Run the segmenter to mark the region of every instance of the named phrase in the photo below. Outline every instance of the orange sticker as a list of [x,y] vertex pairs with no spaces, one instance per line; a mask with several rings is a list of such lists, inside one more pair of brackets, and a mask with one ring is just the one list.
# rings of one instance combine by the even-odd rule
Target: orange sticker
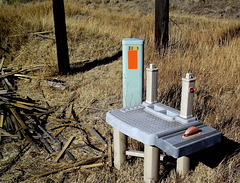
[[128,69],[138,69],[138,51],[136,50],[128,50]]

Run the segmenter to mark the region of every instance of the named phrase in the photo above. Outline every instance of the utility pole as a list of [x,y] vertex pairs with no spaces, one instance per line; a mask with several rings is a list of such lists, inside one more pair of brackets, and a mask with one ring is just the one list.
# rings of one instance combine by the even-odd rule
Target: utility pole
[[57,50],[58,68],[59,74],[62,75],[67,74],[67,73],[70,69],[69,62],[68,45],[67,40],[66,25],[65,20],[64,1],[65,0],[53,0],[53,10],[55,29],[56,44]]
[[161,53],[163,49],[167,48],[168,44],[169,36],[168,38],[169,24],[169,0],[155,0],[155,48],[158,53]]

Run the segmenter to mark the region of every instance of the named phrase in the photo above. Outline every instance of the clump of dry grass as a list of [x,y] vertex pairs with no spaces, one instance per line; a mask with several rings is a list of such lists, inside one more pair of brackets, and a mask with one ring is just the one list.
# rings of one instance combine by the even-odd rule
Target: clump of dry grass
[[[192,72],[197,79],[194,106],[195,114],[200,121],[221,131],[227,137],[239,143],[240,97],[238,93],[240,78],[239,72],[240,68],[239,61],[240,44],[239,29],[240,25],[238,21],[210,18],[174,12],[171,12],[170,33],[170,44],[165,55],[159,55],[154,52],[154,17],[152,13],[146,15],[139,11],[128,13],[127,4],[113,1],[108,3],[104,1],[80,1],[70,0],[65,2],[66,18],[70,60],[71,64],[80,64],[86,61],[100,60],[106,57],[110,57],[121,50],[121,39],[128,37],[140,37],[145,39],[145,67],[154,62],[159,69],[158,101],[176,108],[180,108],[181,79],[188,72]],[[97,111],[87,111],[80,117],[84,123],[97,126],[103,135],[107,137],[107,132],[112,129],[104,121],[106,111],[121,107],[122,89],[122,67],[120,58],[114,62],[107,65],[98,66],[87,72],[81,73],[74,73],[68,76],[57,76],[56,46],[54,40],[35,36],[29,33],[43,31],[53,31],[53,19],[51,1],[43,1],[45,2],[14,6],[0,5],[1,36],[1,46],[5,46],[2,40],[8,39],[8,45],[10,49],[6,64],[11,65],[34,65],[39,64],[44,65],[44,69],[34,74],[41,79],[54,76],[68,83],[68,87],[65,91],[47,86],[41,86],[44,91],[45,97],[52,106],[59,105],[67,101],[72,92],[76,91],[78,95],[74,108],[78,110],[93,97],[97,99],[94,108],[102,109]],[[210,182],[237,181],[239,176],[239,155],[237,154],[231,158],[223,162],[215,168],[210,168],[200,163],[188,176],[180,178],[173,169],[163,182]],[[143,182],[143,168],[142,160],[135,160],[130,166],[127,162],[121,171],[116,172],[118,182],[136,181]],[[27,91],[32,88],[29,94],[34,96],[42,90],[32,83],[21,82],[18,90]],[[96,176],[101,180],[110,180],[112,175],[108,174],[104,172],[94,174],[86,179],[90,182],[96,181]],[[55,36],[51,32],[48,36]],[[122,10],[121,6],[127,9]],[[1,55],[6,54],[1,51]]]

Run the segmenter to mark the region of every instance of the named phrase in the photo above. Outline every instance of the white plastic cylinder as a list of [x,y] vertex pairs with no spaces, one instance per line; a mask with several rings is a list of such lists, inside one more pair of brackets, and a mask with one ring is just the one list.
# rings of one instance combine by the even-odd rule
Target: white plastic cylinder
[[144,182],[147,183],[154,183],[159,181],[159,173],[160,161],[159,156],[160,158],[160,152],[159,148],[153,146],[147,145],[145,143],[144,148]]
[[193,78],[192,73],[187,73],[186,76],[186,78],[182,78],[182,91],[181,102],[180,117],[187,119],[193,117],[193,100],[194,92],[195,78]]
[[115,168],[120,169],[121,165],[125,162],[126,158],[125,151],[126,153],[127,139],[126,135],[117,130],[118,129],[113,128],[113,135],[114,139],[113,137],[114,145],[114,164]]
[[177,166],[176,170],[177,168],[177,173],[181,175],[183,175],[187,174],[190,170],[190,158],[186,156],[183,156],[177,159]]
[[150,67],[146,69],[147,73],[147,77],[146,90],[146,103],[151,104],[153,104],[157,102],[157,86],[158,72],[158,68],[155,67],[155,64],[150,64]]

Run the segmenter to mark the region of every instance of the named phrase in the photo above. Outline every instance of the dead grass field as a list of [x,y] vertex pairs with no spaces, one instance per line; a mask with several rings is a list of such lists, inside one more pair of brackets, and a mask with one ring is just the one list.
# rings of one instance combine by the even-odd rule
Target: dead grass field
[[[191,14],[187,10],[193,7],[197,8],[196,4],[185,2],[184,6],[174,2],[170,7],[170,41],[166,56],[160,56],[154,52],[154,0],[120,2],[113,0],[108,1],[100,0],[93,1],[89,0],[66,0],[65,5],[70,63],[74,71],[66,76],[57,76],[57,69],[56,46],[54,40],[37,36],[31,33],[50,31],[46,36],[54,38],[54,28],[51,1],[46,1],[35,3],[12,5],[0,4],[0,46],[10,52],[8,54],[0,49],[0,57],[6,56],[5,66],[28,66],[43,65],[42,69],[28,74],[37,76],[38,80],[33,82],[18,80],[18,92],[43,101],[47,101],[52,106],[60,106],[53,116],[58,114],[61,109],[75,91],[78,96],[74,102],[73,110],[78,111],[94,97],[95,102],[79,116],[82,127],[94,126],[106,139],[112,133],[111,128],[105,121],[105,115],[107,111],[122,107],[122,63],[120,54],[121,48],[121,39],[129,37],[139,37],[145,40],[144,64],[146,68],[150,63],[155,63],[159,69],[158,100],[177,109],[180,107],[181,79],[188,72],[192,72],[196,79],[196,90],[194,102],[194,112],[198,120],[221,131],[224,137],[221,144],[192,156],[193,164],[192,171],[184,177],[177,175],[175,169],[175,162],[171,159],[164,164],[160,165],[161,182],[240,182],[240,155],[239,151],[240,135],[240,28],[239,18],[235,16],[222,17],[218,15],[219,10],[214,10],[215,14],[202,14],[197,11]],[[33,180],[36,182],[143,182],[143,160],[132,158],[124,164],[122,169],[118,171],[106,166],[92,169],[88,172],[78,171],[61,172]],[[45,151],[38,151],[31,146],[28,151],[20,158],[12,168],[0,177],[0,182],[34,182],[30,178],[39,172],[53,169],[56,164],[51,164],[50,157]],[[11,161],[14,151],[18,151],[17,142],[1,141],[0,149],[4,156],[9,158],[0,160],[1,166]],[[49,78],[53,78],[67,82],[67,88],[63,90],[42,84],[40,81]],[[84,133],[74,128],[67,128],[61,134],[66,137],[77,136],[75,141],[81,144],[85,139]],[[71,148],[72,153],[80,159],[87,159],[89,155]],[[240,5],[238,1],[231,0],[226,3],[239,13]],[[59,125],[56,121],[49,120],[46,128],[51,129]],[[71,117],[70,107],[65,116]],[[206,2],[205,6],[210,9],[211,2]],[[134,142],[130,142],[129,146],[139,146]],[[98,62],[98,66],[89,64]],[[218,1],[222,6],[223,1]],[[87,64],[86,70],[82,69]],[[92,137],[92,141],[98,140]]]

